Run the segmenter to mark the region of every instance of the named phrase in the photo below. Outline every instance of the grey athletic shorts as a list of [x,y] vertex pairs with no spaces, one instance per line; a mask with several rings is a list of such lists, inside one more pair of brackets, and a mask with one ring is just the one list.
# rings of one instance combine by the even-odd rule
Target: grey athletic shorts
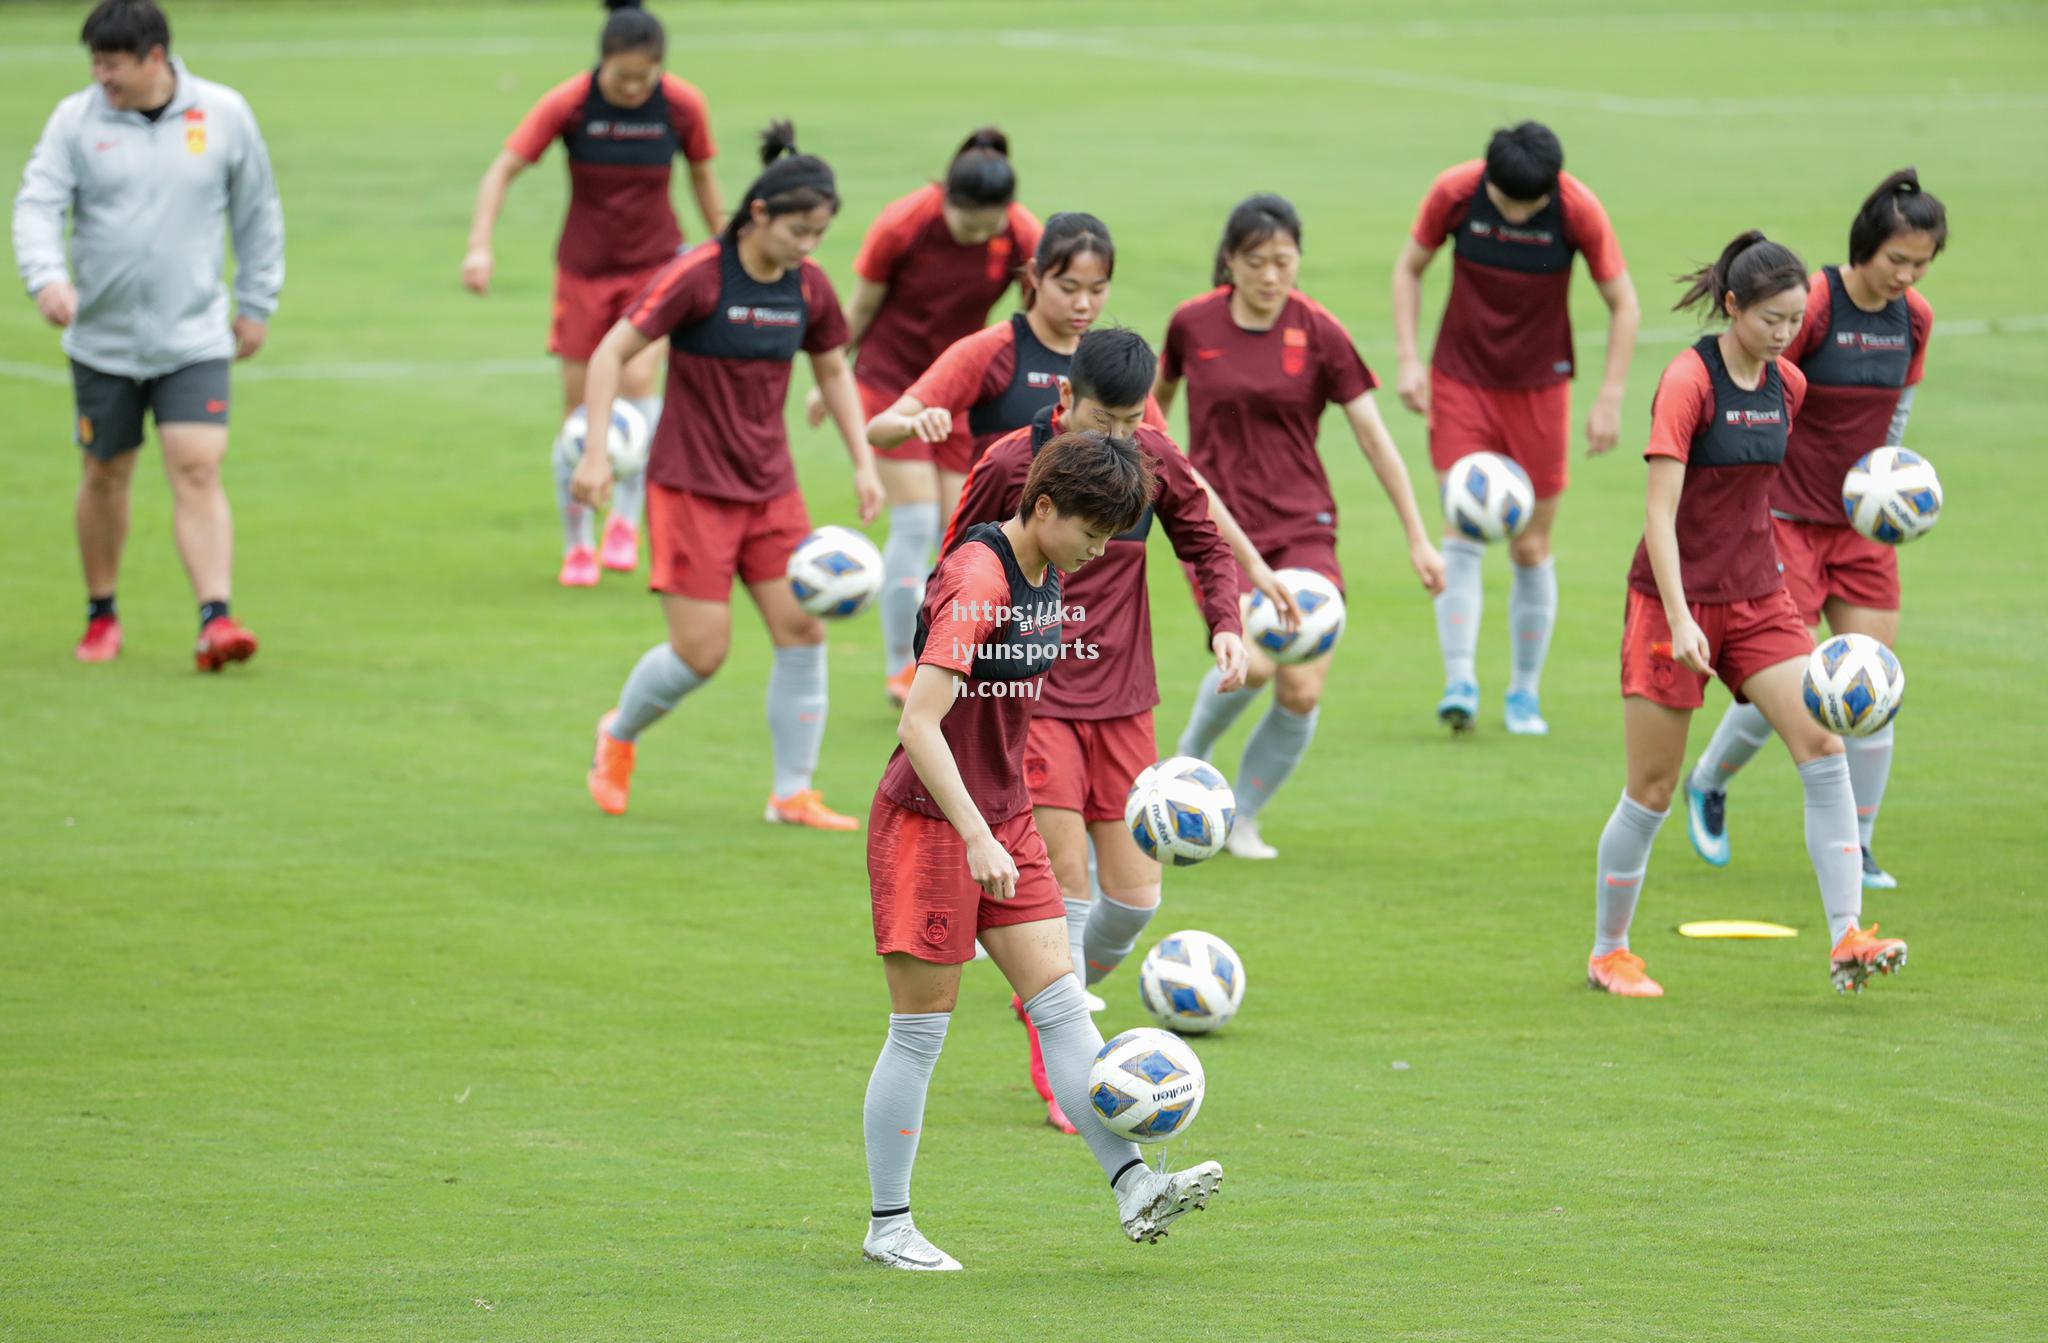
[[111,460],[140,446],[143,440],[143,416],[146,408],[160,428],[165,423],[228,423],[230,361],[220,359],[197,362],[152,379],[136,379],[103,372],[72,359],[76,412],[75,440],[78,446],[101,460]]

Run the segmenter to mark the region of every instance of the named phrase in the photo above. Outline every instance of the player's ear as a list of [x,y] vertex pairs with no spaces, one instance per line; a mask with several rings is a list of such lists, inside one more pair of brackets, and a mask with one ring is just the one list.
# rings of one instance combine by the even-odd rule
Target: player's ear
[[1063,418],[1071,415],[1074,408],[1074,400],[1070,378],[1064,375],[1056,375],[1059,392],[1059,407]]

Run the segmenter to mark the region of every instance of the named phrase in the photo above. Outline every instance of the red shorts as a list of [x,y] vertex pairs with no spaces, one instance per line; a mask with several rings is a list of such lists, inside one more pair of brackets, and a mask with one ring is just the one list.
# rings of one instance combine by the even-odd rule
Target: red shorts
[[1537,389],[1490,389],[1459,382],[1432,369],[1430,377],[1429,444],[1432,464],[1438,472],[1446,471],[1462,456],[1485,450],[1513,459],[1528,473],[1538,501],[1560,495],[1567,484],[1570,429],[1570,383],[1563,381]]
[[571,362],[587,362],[604,337],[663,267],[658,265],[645,270],[614,275],[592,276],[557,270],[548,352]]
[[749,584],[783,577],[792,550],[812,531],[801,492],[793,491],[762,501],[736,501],[717,499],[649,482],[647,496],[652,590],[701,600],[728,601],[735,576]]
[[973,434],[959,431],[940,444],[931,445],[934,461],[940,470],[962,475],[968,474],[981,455],[984,445],[977,445]]
[[[878,448],[874,450],[878,459],[907,462],[930,462],[934,460],[935,447],[913,434],[893,448]],[[856,378],[856,383],[859,393],[863,415],[868,421],[893,406],[902,393],[888,394]]]
[[[1322,535],[1284,541],[1272,547],[1260,547],[1260,555],[1274,571],[1290,568],[1303,568],[1322,574],[1338,587],[1341,594],[1346,591],[1333,540]],[[1196,566],[1183,561],[1182,568],[1199,608],[1200,604],[1200,587]],[[1241,597],[1253,591],[1249,575],[1241,566],[1234,566],[1238,583],[1238,593]]]
[[932,964],[961,964],[974,958],[974,939],[979,930],[1065,917],[1065,907],[1043,842],[1028,810],[991,826],[994,837],[1011,856],[1019,872],[1014,896],[1006,902],[987,897],[969,874],[963,839],[948,821],[903,808],[877,794],[870,809],[867,852],[876,953],[902,952]]
[[1865,537],[1853,529],[1773,517],[1773,530],[1786,584],[1803,620],[1810,627],[1820,624],[1827,599],[1836,598],[1853,605],[1886,611],[1897,611],[1901,603],[1896,549]]
[[1034,806],[1080,812],[1086,822],[1122,820],[1131,785],[1138,773],[1158,760],[1152,710],[1125,717],[1100,720],[1059,719],[1035,714],[1029,725],[1025,761],[1025,777]]
[[[1756,673],[1789,660],[1806,658],[1815,645],[1788,592],[1782,588],[1759,599],[1724,603],[1690,603],[1689,608],[1707,641],[1714,672],[1739,702],[1747,702],[1740,687]],[[1623,696],[1640,696],[1668,708],[1690,710],[1702,707],[1707,676],[1677,663],[1671,655],[1671,634],[1660,599],[1630,587],[1627,596],[1621,656],[1621,687]]]

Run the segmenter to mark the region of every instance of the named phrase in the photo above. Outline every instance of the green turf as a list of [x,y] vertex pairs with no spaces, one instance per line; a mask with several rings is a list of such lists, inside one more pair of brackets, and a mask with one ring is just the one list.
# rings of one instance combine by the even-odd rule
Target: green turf
[[[2045,1336],[2044,935],[2027,887],[2042,867],[2040,540],[2035,424],[2048,288],[2037,265],[2048,33],[2038,8],[1711,10],[1638,0],[1623,21],[1559,0],[1535,15],[1459,0],[1419,24],[1406,7],[1042,4],[670,5],[674,67],[708,92],[729,199],[747,180],[750,130],[781,113],[839,167],[849,205],[823,256],[841,281],[864,223],[986,120],[1011,131],[1027,203],[1103,214],[1123,244],[1112,315],[1157,337],[1173,303],[1203,288],[1222,214],[1248,190],[1285,190],[1307,218],[1305,282],[1392,377],[1386,272],[1426,182],[1510,117],[1545,117],[1610,210],[1650,313],[1625,412],[1639,443],[1654,374],[1683,341],[1666,280],[1753,224],[1828,262],[1863,191],[1909,160],[1951,204],[1955,244],[1924,285],[1941,318],[2028,322],[1936,339],[1911,437],[1942,466],[1949,520],[1907,556],[1909,704],[1879,850],[1906,885],[1869,909],[1914,944],[1911,972],[1852,1002],[1832,995],[1792,771],[1766,756],[1735,796],[1736,866],[1713,873],[1666,827],[1636,939],[1671,996],[1629,1004],[1584,990],[1593,843],[1622,779],[1614,649],[1643,473],[1633,451],[1575,467],[1559,539],[1563,608],[1546,694],[1550,740],[1503,736],[1505,564],[1490,560],[1483,731],[1449,744],[1428,715],[1439,682],[1431,618],[1359,455],[1329,434],[1354,605],[1313,752],[1265,823],[1284,861],[1172,872],[1160,930],[1199,925],[1230,938],[1250,966],[1242,1020],[1201,1047],[1211,1092],[1179,1156],[1221,1158],[1230,1178],[1214,1209],[1157,1249],[1126,1245],[1081,1145],[1039,1126],[1005,989],[974,967],[933,1089],[916,1192],[921,1224],[972,1271],[938,1282],[864,1267],[860,1098],[884,1023],[859,840],[765,828],[764,639],[746,614],[727,670],[647,741],[630,817],[598,816],[580,787],[591,723],[659,624],[633,582],[560,592],[545,454],[556,395],[550,374],[286,378],[334,361],[538,361],[562,189],[557,159],[515,186],[487,303],[456,281],[475,177],[529,102],[588,57],[596,6],[178,5],[172,17],[193,69],[243,89],[263,120],[285,195],[291,272],[271,344],[239,385],[230,483],[239,526],[237,607],[265,640],[257,662],[215,679],[190,670],[191,613],[151,448],[121,591],[129,646],[117,666],[82,669],[62,362],[26,300],[0,306],[0,536],[0,1336],[10,1339],[1208,1338],[1219,1339],[2035,1339]],[[15,172],[53,103],[86,77],[73,37],[83,6],[0,7],[0,164]],[[891,743],[872,616],[835,634],[826,795],[861,810]],[[1185,589],[1162,561],[1155,596],[1169,741],[1200,672]],[[851,490],[832,439],[795,434],[814,514],[847,521]],[[1802,929],[1785,943],[1690,944],[1669,930],[1690,917],[1768,917]],[[1108,984],[1110,1028],[1138,1020],[1131,972]],[[1387,407],[1412,469],[1425,465],[1419,422]],[[1581,276],[1581,333],[1603,325]]]

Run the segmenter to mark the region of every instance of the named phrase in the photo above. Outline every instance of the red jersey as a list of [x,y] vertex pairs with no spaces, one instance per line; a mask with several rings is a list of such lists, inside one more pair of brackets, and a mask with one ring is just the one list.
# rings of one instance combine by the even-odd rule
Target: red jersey
[[[1164,432],[1142,424],[1133,437],[1159,470],[1160,491],[1135,525],[1111,538],[1103,555],[1066,578],[1063,593],[1066,651],[1047,674],[1037,713],[1049,718],[1095,720],[1127,717],[1151,709],[1160,702],[1153,656],[1146,572],[1146,547],[1155,516],[1179,558],[1194,565],[1199,578],[1203,615],[1210,633],[1241,633],[1234,557],[1210,518],[1208,499],[1184,454]],[[1017,515],[1029,467],[1043,445],[1063,431],[1057,406],[1039,414],[1030,426],[1003,437],[990,446],[969,473],[940,551],[947,555],[980,523],[1001,522]]]
[[[931,575],[913,639],[917,662],[950,669],[966,676],[940,726],[971,801],[991,826],[1029,810],[1032,803],[1023,778],[1024,751],[1035,700],[1049,666],[1058,658],[1062,636],[1061,574],[1049,564],[1038,586],[1029,584],[1000,526],[974,526]],[[945,818],[901,745],[888,759],[876,796],[923,815]]]
[[1856,459],[1888,443],[1891,422],[1904,389],[1920,382],[1933,319],[1931,306],[1914,288],[1876,312],[1866,312],[1850,301],[1837,267],[1829,266],[1812,276],[1802,328],[1785,354],[1807,377],[1808,399],[1795,429],[1771,495],[1772,508],[1788,517],[1838,527],[1849,525],[1842,502],[1843,480]]
[[1001,436],[1027,426],[1038,411],[1059,401],[1058,380],[1068,373],[1072,355],[1055,352],[1039,340],[1021,311],[1002,324],[981,330],[952,344],[905,391],[926,407],[945,406],[954,418],[953,441],[971,439],[973,458]]
[[[1740,388],[1731,379],[1716,336],[1708,335],[1672,360],[1661,377],[1652,405],[1652,432],[1644,457],[1671,457],[1687,465],[1675,524],[1681,573],[1687,603],[1725,603],[1758,599],[1781,588],[1784,582],[1773,535],[1768,496],[1807,388],[1805,377],[1790,360],[1782,356],[1766,366],[1755,390]],[[1660,597],[1645,542],[1639,544],[1629,576],[1630,586],[1652,597]]]
[[1182,303],[1170,320],[1161,357],[1161,375],[1168,380],[1186,379],[1192,461],[1221,496],[1255,548],[1264,553],[1284,541],[1318,537],[1333,541],[1338,511],[1317,448],[1319,424],[1326,405],[1352,401],[1378,386],[1340,321],[1299,291],[1290,295],[1275,326],[1266,331],[1245,331],[1231,318],[1229,285]]
[[655,483],[709,497],[737,501],[762,501],[797,490],[784,417],[791,362],[799,350],[814,354],[842,347],[848,339],[844,316],[825,271],[808,258],[773,282],[763,283],[746,274],[734,249],[716,239],[686,252],[661,270],[626,315],[644,337],[671,339],[663,411],[653,439],[647,475]]
[[595,70],[566,80],[543,96],[505,143],[506,150],[528,163],[537,162],[551,142],[561,138],[567,151],[571,189],[569,207],[556,253],[559,268],[576,274],[603,275],[647,270],[674,254],[684,239],[669,196],[673,158],[680,153],[693,163],[708,162],[715,154],[705,100],[697,88],[665,72],[647,101],[637,108],[620,108],[604,99]]
[[954,240],[944,221],[944,188],[933,184],[892,203],[874,220],[853,263],[856,274],[889,290],[860,344],[854,369],[861,383],[891,402],[955,342],[982,328],[992,307],[1021,274],[1023,263],[1036,251],[1041,223],[1021,204],[1010,204],[1003,230],[985,243],[963,244]]
[[1585,186],[1563,171],[1545,206],[1530,219],[1516,225],[1503,218],[1484,189],[1484,162],[1472,160],[1441,173],[1422,202],[1411,236],[1418,245],[1433,251],[1455,234],[1452,285],[1432,358],[1436,371],[1477,388],[1535,389],[1566,380],[1573,375],[1574,355],[1567,297],[1573,254],[1584,253],[1592,279],[1602,283],[1622,273],[1626,266],[1602,205]]

